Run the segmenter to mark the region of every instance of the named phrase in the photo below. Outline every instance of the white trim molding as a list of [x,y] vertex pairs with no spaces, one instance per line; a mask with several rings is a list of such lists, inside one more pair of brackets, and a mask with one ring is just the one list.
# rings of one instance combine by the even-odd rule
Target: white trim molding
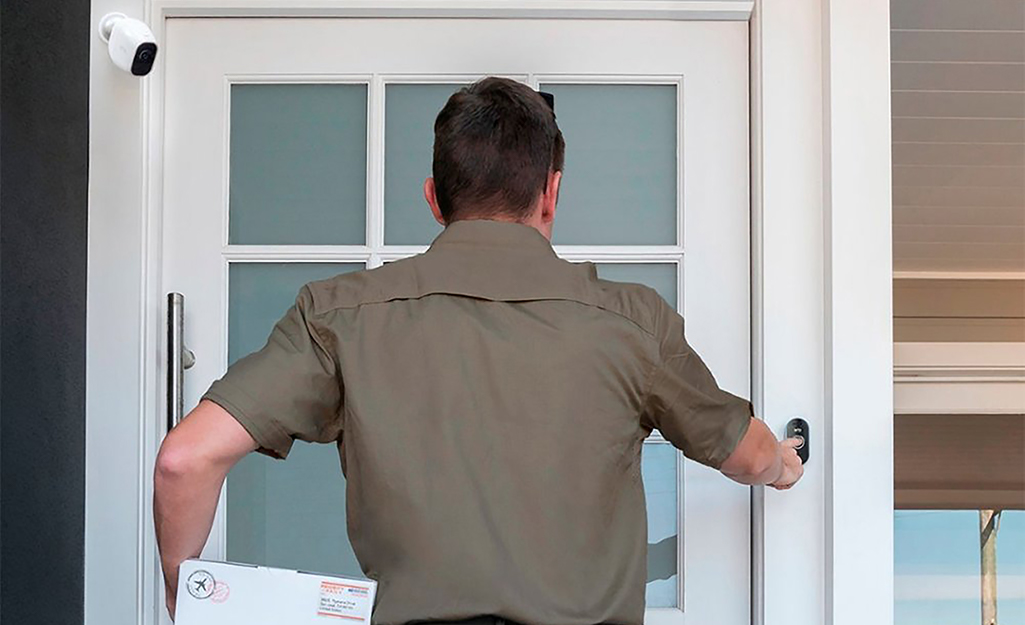
[[[892,324],[892,281],[890,163],[889,6],[888,1],[795,0],[783,3],[765,0],[757,3],[752,23],[753,165],[753,311],[754,401],[756,410],[778,435],[791,417],[800,415],[810,423],[810,456],[802,482],[790,491],[755,493],[753,566],[764,563],[764,588],[754,588],[752,625],[852,625],[893,623]],[[794,548],[794,531],[800,531],[800,548]]]
[[277,0],[148,0],[151,15],[166,17],[379,17],[402,18],[495,18],[518,19],[614,19],[748,21],[755,5],[753,0],[451,0],[440,2],[436,0],[299,0],[292,2]]
[[[758,488],[752,489],[752,625],[823,625],[824,619],[823,515],[825,443],[823,421],[823,279],[822,162],[823,158],[821,0],[793,0],[788,2],[758,1],[751,25],[752,175],[752,399],[756,413],[780,437],[789,419],[799,415],[808,421],[811,456],[800,485],[786,492]],[[782,537],[793,534],[800,527],[800,548]]]
[[825,438],[825,623],[829,625],[894,624],[893,495],[892,274],[890,32],[890,0],[822,0],[823,56],[825,270]]
[[1025,343],[895,343],[894,348],[894,410],[896,414],[1025,414]]

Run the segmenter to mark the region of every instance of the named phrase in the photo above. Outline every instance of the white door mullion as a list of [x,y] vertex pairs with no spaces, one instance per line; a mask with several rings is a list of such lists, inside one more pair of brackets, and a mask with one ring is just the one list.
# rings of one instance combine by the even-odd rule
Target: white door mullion
[[371,80],[368,98],[368,177],[367,200],[367,245],[371,252],[369,268],[379,266],[378,253],[384,245],[384,168],[385,156],[384,152],[385,140],[384,136],[385,94],[384,79],[376,73]]
[[[676,199],[677,203],[676,224],[676,240],[678,245],[683,246],[685,239],[685,218],[687,207],[685,200],[686,180],[687,169],[686,165],[685,150],[686,124],[688,119],[685,113],[685,99],[686,93],[683,76],[679,76],[676,83],[676,126],[677,132],[676,143],[677,188]],[[681,303],[680,311],[684,310]]]
[[685,258],[681,256],[677,269],[676,277],[677,283],[677,310],[680,314],[685,316],[686,306],[686,275]]
[[428,246],[397,246],[386,246],[378,255],[383,262],[389,262],[413,256],[427,251]]
[[593,246],[555,245],[554,249],[559,256],[567,260],[578,262],[582,261],[603,262],[677,262],[683,258],[683,248],[674,246]]
[[366,262],[373,254],[372,248],[365,246],[340,246],[276,245],[228,245],[223,250],[222,255],[229,262]]
[[[583,262],[587,261],[599,263],[604,262],[629,263],[680,263],[685,255],[680,247],[634,246],[577,246],[555,245],[554,250],[561,258],[573,262]],[[387,262],[425,252],[429,246],[403,246],[393,245],[383,247],[378,254]]]

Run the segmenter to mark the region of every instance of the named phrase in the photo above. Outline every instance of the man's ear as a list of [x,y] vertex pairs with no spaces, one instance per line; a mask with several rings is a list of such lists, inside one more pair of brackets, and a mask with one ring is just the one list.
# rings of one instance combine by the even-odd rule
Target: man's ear
[[437,200],[436,189],[433,177],[427,177],[424,183],[424,197],[430,208],[433,215],[437,222],[443,226],[447,225]]
[[548,173],[545,191],[542,197],[541,204],[541,221],[545,224],[551,224],[554,219],[562,174],[561,170]]

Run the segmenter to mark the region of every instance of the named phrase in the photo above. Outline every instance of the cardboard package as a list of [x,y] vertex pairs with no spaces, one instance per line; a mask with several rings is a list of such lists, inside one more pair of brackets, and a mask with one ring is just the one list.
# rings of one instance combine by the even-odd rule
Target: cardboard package
[[268,567],[193,559],[185,562],[180,566],[176,608],[176,625],[320,625],[344,622],[369,624],[376,592],[376,581],[358,580]]

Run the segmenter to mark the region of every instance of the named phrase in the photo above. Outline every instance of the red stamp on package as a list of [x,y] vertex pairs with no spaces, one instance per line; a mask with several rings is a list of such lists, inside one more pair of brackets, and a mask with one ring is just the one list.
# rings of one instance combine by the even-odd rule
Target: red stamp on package
[[210,596],[210,601],[214,603],[223,603],[227,601],[230,595],[230,588],[227,583],[220,581],[216,581],[212,592]]

